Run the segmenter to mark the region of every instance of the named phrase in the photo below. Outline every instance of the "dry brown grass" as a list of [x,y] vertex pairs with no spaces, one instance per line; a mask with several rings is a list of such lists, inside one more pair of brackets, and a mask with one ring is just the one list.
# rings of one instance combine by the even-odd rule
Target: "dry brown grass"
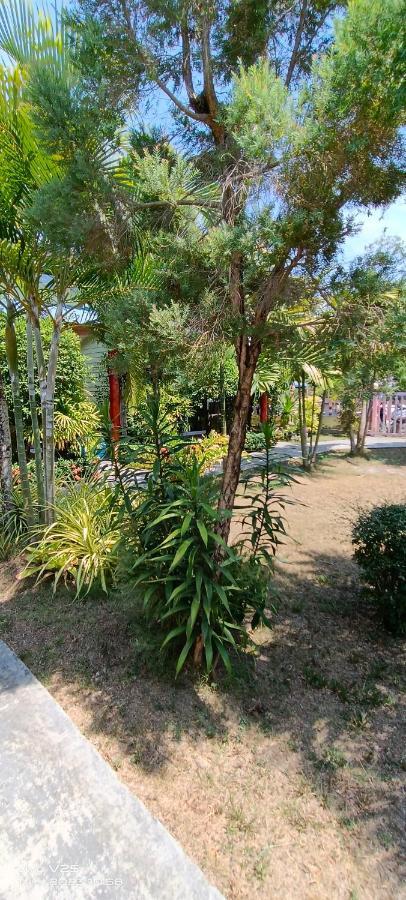
[[296,502],[286,510],[292,540],[282,549],[277,576],[280,604],[273,631],[262,630],[254,635],[256,648],[239,663],[233,681],[193,681],[187,676],[176,686],[168,675],[155,676],[147,660],[149,643],[119,598],[74,601],[64,589],[52,600],[49,588],[33,589],[25,583],[16,583],[12,567],[2,569],[3,602],[0,608],[0,634],[27,663],[125,782],[168,827],[228,898],[381,900],[405,897],[401,870],[405,831],[401,805],[406,767],[403,700],[404,646],[383,634],[375,617],[360,598],[357,570],[351,558],[350,529],[358,505],[406,499],[406,451],[389,451],[357,464],[341,459],[328,459],[311,478],[304,478],[291,489]]

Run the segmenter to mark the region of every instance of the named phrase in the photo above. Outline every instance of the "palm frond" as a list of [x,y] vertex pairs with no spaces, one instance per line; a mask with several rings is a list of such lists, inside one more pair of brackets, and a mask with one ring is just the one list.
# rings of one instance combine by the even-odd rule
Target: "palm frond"
[[0,4],[0,48],[9,56],[12,61],[22,67],[26,67],[40,63],[44,63],[57,74],[62,74],[65,70],[68,63],[68,43],[62,7],[50,6],[47,14],[26,0],[4,0]]

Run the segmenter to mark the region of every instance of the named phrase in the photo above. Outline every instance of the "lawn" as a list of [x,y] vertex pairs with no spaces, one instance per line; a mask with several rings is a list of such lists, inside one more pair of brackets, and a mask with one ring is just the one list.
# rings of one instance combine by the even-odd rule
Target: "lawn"
[[155,645],[134,614],[130,596],[116,593],[107,599],[96,595],[79,602],[63,587],[53,598],[50,587],[17,580],[18,564],[1,567],[0,634],[35,673],[127,785],[158,816],[223,893],[230,898],[346,898],[401,898],[401,859],[405,834],[400,795],[405,781],[404,650],[402,642],[384,634],[373,611],[361,596],[357,569],[351,558],[350,528],[359,506],[406,499],[406,450],[375,451],[367,461],[351,461],[338,456],[326,458],[311,477],[302,477],[288,492],[293,501],[286,511],[290,539],[280,551],[276,581],[279,595],[273,629],[254,633],[255,647],[239,661],[233,679],[193,680],[187,672],[175,686],[169,673],[153,674],[151,660]]

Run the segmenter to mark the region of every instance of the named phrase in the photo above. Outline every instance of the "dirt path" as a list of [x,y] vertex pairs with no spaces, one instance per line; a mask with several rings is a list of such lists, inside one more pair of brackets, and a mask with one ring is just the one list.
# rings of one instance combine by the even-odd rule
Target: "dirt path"
[[351,559],[350,524],[357,506],[406,499],[406,452],[400,450],[377,453],[371,461],[354,464],[338,458],[324,463],[318,474],[292,486],[293,505],[286,510],[292,539],[281,551],[277,579],[281,597],[273,631],[256,633],[257,648],[239,666],[231,683],[192,683],[186,678],[175,687],[169,677],[153,677],[149,660],[154,650],[121,598],[73,603],[64,590],[53,601],[48,588],[30,590],[3,569],[3,603],[0,609],[0,633],[40,678],[115,769],[120,777],[164,823],[228,898],[276,898],[280,900],[399,900],[406,895],[401,883],[405,833],[402,802],[406,766],[402,674],[405,659],[403,644],[383,635],[376,618],[360,599],[357,569]]

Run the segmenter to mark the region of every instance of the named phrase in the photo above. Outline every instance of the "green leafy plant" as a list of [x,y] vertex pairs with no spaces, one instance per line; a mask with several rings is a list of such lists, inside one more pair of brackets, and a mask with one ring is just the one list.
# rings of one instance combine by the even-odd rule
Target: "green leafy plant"
[[370,587],[375,601],[380,609],[385,627],[395,634],[403,634],[406,630],[406,504],[392,504],[377,507],[368,512],[362,512],[353,529],[352,542],[355,547],[354,555],[361,568],[365,583]]
[[14,505],[12,509],[5,512],[0,512],[0,561],[5,561],[19,553],[23,546],[26,535],[26,527],[21,515],[21,509]]
[[74,580],[76,588],[76,596],[88,592],[96,582],[106,593],[108,584],[112,578],[116,569],[123,527],[121,509],[117,508],[115,492],[103,483],[98,483],[92,480],[83,480],[78,484],[74,484],[66,489],[59,497],[55,505],[55,520],[50,526],[36,530],[36,538],[27,548],[27,565],[23,573],[25,577],[36,575],[38,579],[49,576],[54,576],[54,591],[61,578]]
[[197,442],[187,446],[184,452],[184,457],[186,461],[191,460],[193,456],[201,465],[201,471],[204,472],[216,463],[220,462],[227,453],[228,445],[228,438],[215,431],[211,431],[208,436]]
[[69,448],[69,450],[79,451],[81,447],[88,448],[97,441],[97,439],[101,425],[100,418],[97,408],[92,402],[86,400],[78,402],[75,406],[68,407],[63,410],[55,410],[55,443],[58,450]]
[[176,666],[176,676],[180,673],[188,658],[192,656],[196,666],[204,665],[209,673],[220,658],[227,670],[231,670],[230,651],[248,639],[245,623],[246,616],[250,613],[253,627],[266,619],[267,592],[251,589],[254,583],[259,587],[255,572],[249,570],[248,561],[240,556],[237,548],[229,547],[217,533],[216,528],[222,514],[216,508],[218,487],[214,479],[203,475],[205,460],[198,460],[194,452],[185,453],[184,445],[161,430],[167,424],[159,409],[159,399],[150,396],[148,418],[156,459],[149,477],[146,492],[132,512],[132,518],[137,558],[130,563],[129,568],[147,620],[165,632],[162,649],[173,643],[179,649]]
[[[237,562],[235,551],[227,547],[213,530],[219,514],[214,507],[216,488],[211,479],[202,476],[202,465],[193,457],[189,465],[176,461],[167,467],[164,481],[158,484],[152,476],[149,481],[147,495],[136,511],[135,516],[142,552],[131,568],[136,584],[143,597],[143,607],[148,619],[153,619],[162,627],[168,629],[162,647],[174,640],[181,647],[176,666],[176,676],[180,673],[189,655],[193,652],[195,664],[200,665],[204,653],[205,665],[208,672],[212,670],[216,657],[220,656],[227,669],[231,668],[229,649],[236,646],[237,632],[243,632],[241,602],[238,586],[233,571]],[[217,551],[220,544],[224,552],[223,557],[217,561]]]
[[246,435],[244,448],[248,452],[259,452],[265,450],[265,440],[264,435],[262,431],[254,432],[256,431],[249,431]]
[[246,481],[244,487],[242,504],[237,504],[236,509],[243,512],[242,527],[243,536],[240,543],[245,551],[251,555],[265,561],[272,570],[275,552],[286,534],[283,511],[289,500],[281,494],[279,489],[293,481],[293,477],[279,467],[276,469],[272,466],[271,453],[274,432],[270,423],[262,423],[261,432],[265,447],[265,464],[260,471]]

